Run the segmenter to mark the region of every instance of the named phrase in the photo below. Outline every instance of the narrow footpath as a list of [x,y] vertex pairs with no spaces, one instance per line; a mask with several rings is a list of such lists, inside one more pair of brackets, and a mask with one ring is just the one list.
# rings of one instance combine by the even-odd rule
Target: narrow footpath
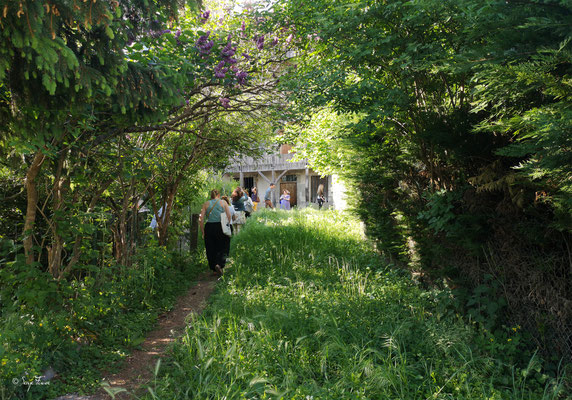
[[[116,395],[114,399],[134,399],[136,394],[146,390],[144,385],[151,381],[157,360],[163,357],[169,344],[178,338],[183,332],[187,324],[187,318],[191,313],[200,314],[206,306],[208,298],[215,289],[217,278],[209,271],[197,277],[197,282],[183,295],[179,297],[173,309],[169,312],[159,317],[156,329],[148,333],[147,337],[140,349],[136,350],[124,360],[123,365],[117,373],[104,376],[103,382],[108,384],[111,390],[126,389]],[[102,388],[96,394],[89,396],[67,395],[59,397],[53,400],[105,400],[113,398]]]

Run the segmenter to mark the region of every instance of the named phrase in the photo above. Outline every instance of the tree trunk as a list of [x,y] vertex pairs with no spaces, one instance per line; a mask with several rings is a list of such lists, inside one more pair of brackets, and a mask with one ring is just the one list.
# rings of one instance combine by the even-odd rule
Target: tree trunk
[[118,219],[116,226],[115,235],[116,240],[115,245],[115,257],[119,264],[124,265],[128,265],[128,253],[127,232],[127,214],[129,207],[129,194],[125,193],[119,212]]
[[27,205],[26,214],[23,232],[24,236],[23,242],[26,262],[31,265],[34,261],[34,252],[33,248],[34,238],[34,228],[38,198],[38,193],[36,183],[36,179],[41,169],[41,167],[46,157],[40,150],[35,156],[26,174],[25,185],[27,193]]
[[158,225],[158,240],[160,246],[166,246],[167,242],[168,231],[168,227],[170,222],[170,216],[175,195],[177,190],[176,186],[167,188],[167,195],[162,215],[157,221]]
[[69,177],[62,176],[64,163],[67,155],[67,151],[62,151],[58,163],[55,175],[53,189],[53,215],[51,227],[52,231],[52,243],[48,250],[48,270],[56,280],[61,278],[60,274],[62,262],[62,254],[64,247],[64,241],[58,229],[59,221],[58,211],[62,209],[64,205],[64,195],[69,182]]

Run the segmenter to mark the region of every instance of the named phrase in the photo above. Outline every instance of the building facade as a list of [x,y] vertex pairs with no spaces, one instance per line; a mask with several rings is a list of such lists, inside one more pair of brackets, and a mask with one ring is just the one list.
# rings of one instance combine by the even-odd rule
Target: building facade
[[285,189],[289,191],[291,197],[290,202],[292,207],[306,207],[310,205],[316,205],[317,191],[320,184],[324,184],[324,194],[326,198],[325,208],[332,208],[341,209],[345,208],[344,194],[345,192],[343,186],[334,175],[322,177],[307,166],[306,160],[298,161],[293,161],[294,154],[289,153],[290,145],[281,145],[279,154],[273,155],[266,155],[259,158],[244,157],[225,169],[225,174],[229,179],[233,179],[242,187],[250,191],[252,187],[256,187],[260,196],[262,208],[264,195],[272,181],[276,185],[272,195],[272,203],[276,208],[281,194]]

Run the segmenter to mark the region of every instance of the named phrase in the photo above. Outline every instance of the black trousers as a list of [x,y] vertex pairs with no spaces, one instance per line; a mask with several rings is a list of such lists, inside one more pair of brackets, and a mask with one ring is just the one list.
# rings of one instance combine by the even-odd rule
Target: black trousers
[[215,266],[218,265],[222,268],[224,268],[226,263],[226,259],[229,253],[230,247],[230,238],[223,233],[220,222],[207,222],[205,225],[205,237],[204,235],[206,253],[209,266],[211,270],[215,271]]

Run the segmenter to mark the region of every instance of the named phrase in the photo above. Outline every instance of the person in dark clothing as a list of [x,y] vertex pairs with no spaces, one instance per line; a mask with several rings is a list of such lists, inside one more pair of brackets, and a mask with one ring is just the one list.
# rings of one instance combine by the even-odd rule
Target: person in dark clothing
[[317,198],[316,200],[320,209],[322,208],[325,201],[326,201],[324,195],[324,186],[325,185],[321,184],[318,186],[317,193]]
[[232,220],[228,204],[220,199],[219,191],[214,188],[211,192],[211,199],[203,204],[200,216],[199,224],[205,243],[205,247],[209,268],[217,274],[222,275],[226,263],[226,259],[229,253],[230,245],[230,237],[223,233],[221,225],[221,214],[225,212],[230,222]]

